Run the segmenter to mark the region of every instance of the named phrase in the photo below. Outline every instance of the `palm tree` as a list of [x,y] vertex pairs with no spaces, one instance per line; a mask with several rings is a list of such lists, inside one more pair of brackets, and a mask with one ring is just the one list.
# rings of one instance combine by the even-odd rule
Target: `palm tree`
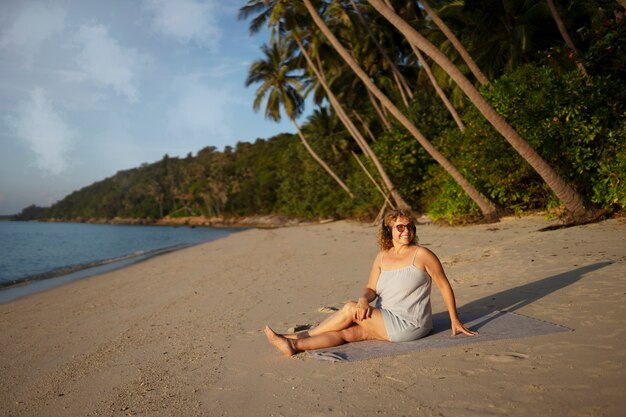
[[[314,73],[318,83],[322,86],[329,101],[338,117],[367,157],[371,159],[379,174],[381,180],[398,207],[405,208],[411,208],[398,191],[385,171],[382,165],[367,142],[345,112],[343,108],[331,90],[322,71],[321,65],[316,65],[302,43],[297,30],[292,30],[289,37],[295,41],[307,63],[309,69]],[[240,9],[240,18],[246,18],[253,13],[259,13],[253,20],[249,30],[253,33],[259,30],[263,23],[273,27],[280,28],[272,32],[276,34],[281,33],[281,27],[289,26],[293,27],[304,26],[293,22],[295,16],[284,2],[279,1],[250,0],[246,6]],[[369,177],[369,173],[362,167]],[[316,40],[315,36],[310,38]],[[383,197],[387,198],[384,192]]]
[[315,160],[337,183],[350,197],[354,198],[352,192],[310,146],[295,119],[301,114],[304,106],[304,101],[298,90],[302,88],[297,75],[293,75],[290,65],[291,53],[274,42],[271,47],[263,44],[262,49],[266,59],[259,59],[251,64],[245,84],[247,86],[256,83],[261,83],[261,86],[257,89],[253,106],[254,110],[258,111],[267,95],[267,100],[265,108],[265,117],[274,121],[281,121],[281,105],[285,112],[292,122],[300,139],[307,150]]
[[[489,79],[498,78],[503,72],[512,70],[521,64],[537,58],[537,53],[557,44],[558,34],[546,3],[542,0],[466,0],[462,2],[449,2],[438,10],[438,14],[449,26],[454,27],[462,41],[472,53],[474,59]],[[447,43],[437,43],[433,37],[425,36],[462,69],[460,63],[455,61]]]
[[497,217],[496,209],[493,204],[474,188],[464,176],[453,166],[451,162],[436,149],[409,120],[380,90],[370,79],[350,54],[341,44],[328,27],[319,15],[309,0],[303,0],[304,4],[315,23],[338,53],[350,67],[366,86],[368,90],[380,100],[389,111],[416,139],[422,146],[455,180],[478,206],[485,217],[489,219]]
[[562,36],[567,46],[573,54],[577,67],[579,71],[584,77],[588,77],[588,74],[583,64],[578,58],[578,52],[571,38],[568,33],[562,20],[557,10],[553,0],[547,0],[547,3],[550,10],[551,14],[557,25],[558,29]]
[[[417,59],[415,66],[423,70],[438,96],[452,117],[457,126],[462,133],[466,129],[460,116],[446,95],[436,78],[429,64],[424,58],[418,49],[409,44],[413,53]],[[369,27],[378,24],[372,17],[365,5],[357,5],[354,0],[349,0],[353,8],[358,13],[359,19],[363,27],[367,30],[368,34],[387,61],[390,59],[385,49],[375,37],[390,36],[389,26],[383,27],[375,26],[376,31]],[[411,2],[403,4],[403,16],[409,16],[417,21],[419,19],[424,20],[420,9]],[[409,63],[409,55],[406,53],[399,57],[399,62]],[[369,21],[365,18],[364,14],[369,14]],[[398,44],[397,40],[392,40],[393,44]],[[413,99],[413,94],[411,93],[409,98]],[[403,85],[406,85],[406,81],[403,81]],[[387,3],[393,8],[389,2]],[[403,74],[398,71],[401,76]],[[393,68],[398,66],[393,65]]]
[[411,43],[428,55],[455,81],[477,108],[492,125],[535,170],[564,204],[574,221],[583,221],[594,217],[598,214],[585,207],[582,197],[557,174],[554,170],[495,110],[480,94],[474,86],[450,60],[437,48],[408,24],[381,0],[368,0],[369,3],[392,23],[407,39]]
[[307,51],[302,44],[296,31],[292,31],[292,36],[298,45],[310,68],[314,73],[318,81],[323,88],[330,103],[337,115],[348,131],[365,154],[371,159],[378,171],[385,186],[389,191],[397,206],[404,209],[411,208],[402,197],[397,190],[373,151],[358,129],[354,124],[346,113],[327,83],[326,79],[321,70],[312,60]]
[[472,73],[482,85],[487,85],[489,82],[480,69],[458,39],[454,34],[425,0],[419,0],[424,9],[428,14],[436,25],[444,34],[457,51],[469,68]]
[[405,92],[411,100],[413,97],[413,93],[405,78],[387,52],[381,45],[367,23],[359,7],[354,0],[350,0],[350,4],[355,11],[363,28],[365,29],[369,37],[375,45],[389,66],[391,70],[404,103],[407,108],[410,106],[405,96]]
[[428,78],[431,84],[439,97],[457,125],[457,126],[461,132],[465,132],[465,126],[460,116],[454,107],[437,81],[431,69],[429,64],[418,49],[413,45],[411,45],[412,49]]
[[331,112],[328,107],[320,107],[319,109],[315,109],[311,115],[307,118],[307,122],[302,128],[303,132],[309,136],[315,136],[319,139],[325,140],[331,150],[335,160],[339,160],[345,152],[349,150],[362,170],[374,185],[389,206],[395,208],[393,204],[389,201],[388,194],[384,192],[354,151],[350,149],[350,143],[346,139],[347,130],[345,130],[345,124],[340,125],[341,122],[335,113]]

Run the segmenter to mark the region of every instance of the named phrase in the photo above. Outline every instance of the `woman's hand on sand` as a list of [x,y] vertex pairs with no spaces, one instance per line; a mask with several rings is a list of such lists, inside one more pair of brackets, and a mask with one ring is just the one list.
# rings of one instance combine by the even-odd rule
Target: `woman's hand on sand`
[[361,321],[371,317],[372,311],[371,307],[365,298],[360,298],[357,303],[355,310],[354,319],[356,321]]
[[458,332],[459,333],[462,333],[469,336],[473,336],[477,334],[478,334],[478,332],[472,331],[466,328],[460,321],[456,320],[452,322],[452,336],[456,336]]

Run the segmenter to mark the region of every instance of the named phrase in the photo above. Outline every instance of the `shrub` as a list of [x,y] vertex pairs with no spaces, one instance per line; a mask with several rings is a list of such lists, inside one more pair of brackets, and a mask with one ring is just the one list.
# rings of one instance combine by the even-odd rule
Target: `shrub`
[[[624,149],[625,140],[626,90],[622,83],[600,77],[583,78],[575,71],[559,74],[550,68],[528,64],[494,82],[490,88],[485,88],[482,93],[492,105],[549,164],[586,199],[604,208],[623,209],[624,191],[626,176]],[[467,128],[464,134],[450,129],[442,133],[435,143],[480,191],[497,204],[515,212],[558,205],[558,201],[540,177],[491,126],[475,108],[471,108],[462,116]],[[463,207],[467,207],[467,215],[473,210],[460,201],[441,202],[433,198],[431,191],[430,211],[439,215],[462,214]],[[432,184],[441,196],[456,196],[456,185],[435,175]]]

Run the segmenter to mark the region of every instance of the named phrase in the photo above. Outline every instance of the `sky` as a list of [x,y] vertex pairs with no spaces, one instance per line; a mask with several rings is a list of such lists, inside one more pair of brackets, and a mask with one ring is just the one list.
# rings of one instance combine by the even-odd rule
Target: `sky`
[[165,155],[183,157],[211,145],[218,149],[294,130],[285,117],[281,124],[265,120],[262,110],[255,114],[252,104],[257,85],[246,88],[244,84],[250,63],[262,57],[259,46],[269,38],[266,32],[249,37],[247,21],[238,21],[237,14],[244,0],[0,0],[0,215],[15,214],[28,205],[49,206],[70,193],[123,170],[158,161]]

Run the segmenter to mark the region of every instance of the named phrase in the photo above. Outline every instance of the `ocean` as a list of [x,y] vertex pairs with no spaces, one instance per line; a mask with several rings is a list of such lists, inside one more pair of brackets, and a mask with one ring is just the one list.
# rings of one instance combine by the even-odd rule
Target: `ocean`
[[43,290],[70,281],[125,266],[143,259],[189,246],[222,238],[242,229],[226,228],[154,226],[32,222],[0,221],[0,304],[30,293]]

